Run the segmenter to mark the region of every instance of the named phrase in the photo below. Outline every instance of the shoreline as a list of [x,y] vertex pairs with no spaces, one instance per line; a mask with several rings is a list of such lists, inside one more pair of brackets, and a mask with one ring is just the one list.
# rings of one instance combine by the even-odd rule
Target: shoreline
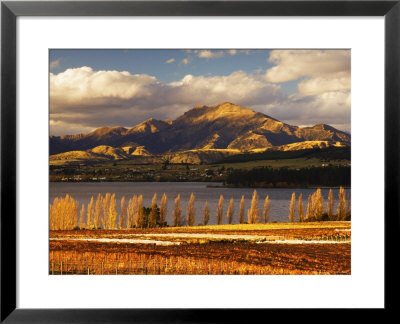
[[[220,185],[217,184],[221,182],[216,182],[215,181],[216,185],[210,184],[206,185],[207,188],[219,188],[242,189],[319,189],[317,188],[324,189],[338,189],[342,187],[345,189],[351,189],[351,186],[321,186],[316,185],[306,186],[296,186],[298,185],[290,186],[242,186]],[[49,181],[50,184],[55,183],[83,183],[81,184],[90,183],[172,183],[170,184],[179,183],[210,183],[210,181],[114,181],[110,180],[110,181],[104,180],[106,181]]]

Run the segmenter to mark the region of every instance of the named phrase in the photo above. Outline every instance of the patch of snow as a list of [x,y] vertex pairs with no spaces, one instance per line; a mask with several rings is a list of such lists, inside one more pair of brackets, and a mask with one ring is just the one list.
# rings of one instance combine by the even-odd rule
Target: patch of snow
[[57,241],[70,240],[74,241],[91,242],[114,243],[119,243],[140,244],[145,244],[166,245],[164,246],[173,245],[180,245],[180,242],[160,241],[148,239],[127,239],[105,238],[75,238],[67,237],[65,238],[50,238],[50,240]]
[[160,237],[177,239],[182,238],[192,238],[205,239],[228,240],[243,240],[252,241],[269,240],[273,240],[280,239],[283,237],[277,236],[253,235],[248,235],[226,234],[219,234],[197,233],[152,233],[154,234],[148,233],[150,234],[118,234],[121,236],[129,236],[152,237]]
[[349,240],[343,241],[323,240],[276,240],[274,241],[270,241],[258,242],[256,243],[263,244],[267,243],[280,244],[338,244],[351,243],[351,241]]

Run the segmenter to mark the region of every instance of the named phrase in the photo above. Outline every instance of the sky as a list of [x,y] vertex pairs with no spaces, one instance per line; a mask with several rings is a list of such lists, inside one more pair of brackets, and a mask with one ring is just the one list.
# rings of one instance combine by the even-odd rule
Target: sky
[[173,120],[196,105],[216,105],[223,102],[229,102],[258,111],[292,125],[307,126],[324,123],[345,131],[350,132],[351,86],[351,50],[263,50],[229,49],[151,50],[129,49],[82,50],[70,49],[52,49],[49,54],[50,86],[50,135],[78,134],[91,131],[102,126],[115,126],[132,127],[149,118]]

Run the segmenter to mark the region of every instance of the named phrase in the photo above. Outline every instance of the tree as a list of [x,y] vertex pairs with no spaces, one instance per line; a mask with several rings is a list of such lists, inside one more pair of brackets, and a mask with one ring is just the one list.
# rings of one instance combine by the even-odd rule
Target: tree
[[206,225],[207,225],[210,217],[210,210],[208,206],[208,202],[206,201],[205,201],[203,217],[203,224]]
[[180,194],[177,194],[179,195],[175,198],[174,202],[173,219],[175,228],[176,226],[180,226],[181,220],[181,216],[182,210],[180,204]]
[[100,228],[103,223],[102,219],[103,199],[102,195],[99,193],[96,200],[95,208],[95,212],[93,224],[95,229],[96,229]]
[[346,202],[345,191],[343,187],[341,187],[340,186],[338,198],[339,196],[339,202],[337,210],[337,220],[343,220],[345,219],[346,211]]
[[195,197],[193,193],[191,193],[187,207],[187,220],[188,226],[193,226],[195,222],[195,209],[194,207]]
[[56,208],[56,204],[58,200],[58,198],[56,198],[53,200],[53,204],[50,204],[49,209],[49,224],[50,230],[56,230],[56,221],[58,217],[57,215]]
[[312,218],[312,199],[310,194],[308,197],[307,207],[306,216],[305,220],[310,221]]
[[269,221],[269,217],[270,201],[269,196],[267,195],[264,202],[263,217],[264,223],[267,223]]
[[62,229],[73,229],[77,226],[78,218],[78,210],[79,206],[78,202],[74,199],[68,194],[67,194],[62,202],[62,206],[61,210],[65,211],[64,212],[62,223]]
[[296,199],[295,194],[293,191],[291,198],[289,209],[289,221],[291,222],[295,222],[295,205]]
[[143,197],[144,196],[140,195],[137,200],[135,211],[135,227],[138,228],[144,227],[145,224],[144,223],[143,204]]
[[351,202],[350,195],[349,193],[347,194],[346,203],[345,220],[350,220],[351,218]]
[[95,212],[94,201],[94,197],[92,196],[90,201],[88,205],[87,214],[87,228],[91,229],[92,228],[94,227],[94,218]]
[[160,225],[163,226],[166,224],[167,210],[167,206],[168,202],[167,199],[167,195],[164,193],[161,199],[160,206]]
[[78,224],[78,213],[79,203],[68,194],[63,198],[55,198],[52,205],[50,205],[49,212],[49,222],[51,230],[71,230],[76,228]]
[[155,192],[152,199],[152,202],[150,208],[150,212],[149,216],[148,227],[156,227],[157,221],[157,195]]
[[234,209],[234,202],[233,198],[231,198],[228,206],[227,212],[227,216],[228,224],[231,224],[233,219]]
[[78,211],[79,205],[78,201],[77,201],[69,195],[67,193],[66,197],[65,202],[68,217],[67,215],[66,229],[73,229],[77,227],[78,217]]
[[245,200],[244,195],[242,195],[240,203],[239,212],[239,223],[242,224],[244,223],[244,219],[245,205]]
[[321,221],[322,219],[323,213],[324,199],[322,195],[321,190],[319,187],[313,195],[314,200],[313,204],[314,208],[314,217],[317,221]]
[[135,195],[129,200],[127,210],[127,219],[126,226],[128,229],[132,228],[135,223],[136,226],[136,220],[135,220],[137,208],[137,199],[138,201],[137,195]]
[[103,224],[103,228],[105,229],[109,229],[110,227],[110,205],[111,195],[110,193],[106,193],[106,194],[102,200],[103,208],[102,218]]
[[260,214],[260,210],[258,206],[259,197],[256,190],[254,190],[252,197],[251,205],[249,210],[248,213],[248,222],[251,224],[255,224],[259,222]]
[[59,230],[59,218],[60,220],[59,213],[59,208],[58,208],[60,203],[59,200],[59,198],[58,197],[53,200],[53,204],[50,204],[49,213],[49,220],[50,230]]
[[85,206],[83,203],[80,211],[79,226],[80,229],[84,229],[86,226],[84,218],[85,216]]
[[330,189],[329,192],[328,196],[327,211],[328,219],[331,221],[333,221],[335,217],[333,212],[334,206],[334,199],[332,189]]
[[302,222],[304,221],[304,208],[302,200],[302,193],[300,193],[298,200],[298,207],[299,221]]
[[116,207],[116,200],[115,193],[113,193],[110,199],[109,210],[109,228],[111,229],[115,229],[116,227],[117,212]]
[[217,223],[218,225],[222,224],[223,218],[223,203],[224,199],[223,195],[220,195],[220,196],[217,208]]
[[119,219],[119,229],[122,229],[126,227],[127,208],[125,197],[124,195],[121,199],[121,211]]

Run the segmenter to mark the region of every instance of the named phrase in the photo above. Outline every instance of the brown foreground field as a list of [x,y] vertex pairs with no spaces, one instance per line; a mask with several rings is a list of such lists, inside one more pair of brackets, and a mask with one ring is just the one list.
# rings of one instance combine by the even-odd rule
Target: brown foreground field
[[209,226],[120,230],[96,230],[50,231],[49,274],[83,274],[114,275],[130,274],[147,275],[151,274],[172,275],[214,275],[227,274],[231,275],[280,274],[351,274],[351,235],[350,222],[321,222],[319,223],[282,223]]

